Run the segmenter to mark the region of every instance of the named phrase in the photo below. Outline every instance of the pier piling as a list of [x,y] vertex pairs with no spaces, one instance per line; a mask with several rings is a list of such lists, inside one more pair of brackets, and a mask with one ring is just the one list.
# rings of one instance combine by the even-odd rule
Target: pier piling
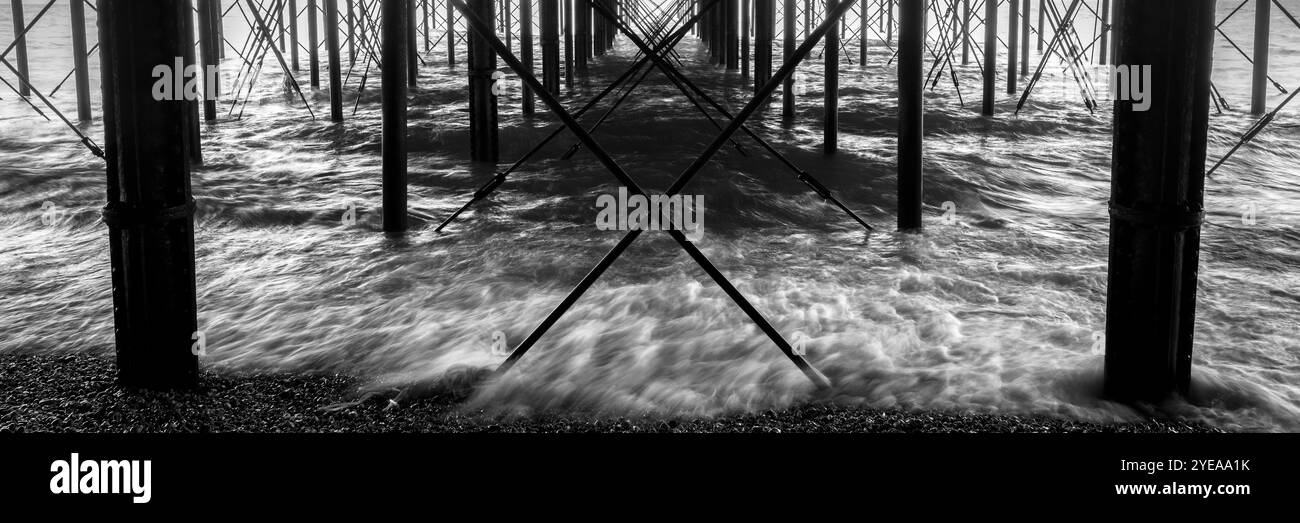
[[[200,49],[201,59],[205,69],[218,67],[220,61],[218,48],[221,44],[217,39],[217,27],[215,18],[221,15],[214,0],[197,0],[198,22],[201,42]],[[217,99],[219,95],[219,86],[220,82],[218,76],[217,85],[208,85],[205,81],[203,96],[204,120],[214,122],[217,118]],[[81,0],[72,0],[75,5]]]
[[540,5],[540,21],[543,82],[546,89],[550,94],[558,96],[560,91],[559,14],[559,2],[552,0],[541,0]]
[[180,101],[153,99],[154,66],[172,63],[185,52],[185,21],[191,14],[185,2],[145,2],[129,0],[99,0],[97,6],[101,55],[107,186],[107,201],[102,216],[109,229],[110,260],[118,379],[123,386],[156,389],[191,388],[197,383],[197,357],[194,348],[198,335],[193,218],[194,208],[190,187],[189,141],[175,139],[185,134],[192,117],[188,105]]
[[1147,111],[1133,111],[1133,101],[1116,101],[1114,107],[1110,242],[1106,314],[1105,393],[1118,401],[1159,401],[1174,393],[1185,394],[1189,391],[1201,222],[1204,214],[1203,196],[1215,18],[1215,0],[1145,0],[1119,5],[1115,41],[1119,48],[1117,63],[1149,65],[1155,72],[1148,94],[1154,102]]
[[447,57],[448,67],[454,67],[456,63],[455,54],[455,40],[456,36],[455,27],[455,13],[453,5],[449,2],[445,2],[446,24],[445,37],[447,45]]
[[[320,78],[320,65],[318,49],[319,45],[318,16],[318,0],[308,0],[306,12],[308,27],[308,55],[310,74],[310,83],[312,90],[319,90],[321,85]],[[296,18],[292,20],[292,26],[296,28],[297,22]]]
[[[73,55],[75,75],[75,87],[77,99],[78,115],[80,121],[87,122],[92,119],[91,103],[89,88],[89,75],[87,53],[87,43],[83,0],[69,0],[73,47]],[[211,42],[212,36],[203,38],[205,42]],[[199,0],[202,2],[211,0]],[[201,10],[200,15],[204,15]]]
[[755,0],[755,30],[756,34],[755,49],[755,58],[754,89],[757,93],[772,77],[772,63],[775,15],[775,0]]
[[997,52],[998,48],[997,25],[997,10],[998,4],[997,0],[986,0],[985,19],[984,59],[983,66],[983,100],[982,113],[985,117],[994,115],[996,97],[995,86],[997,74]]
[[417,35],[418,31],[416,3],[419,0],[407,0],[407,15],[406,19],[407,27],[407,77],[408,85],[411,89],[417,87],[418,72],[418,40]]
[[[498,103],[493,91],[493,74],[496,70],[496,55],[489,43],[474,31],[468,31],[469,41],[468,77],[469,83],[470,141],[471,161],[494,162],[498,161]],[[467,4],[473,12],[484,20],[494,20],[494,0],[469,0]]]
[[[796,43],[795,28],[795,18],[796,0],[784,0],[783,11],[783,65],[791,60]],[[787,125],[793,122],[795,110],[794,79],[795,75],[791,74],[783,81],[782,110],[783,124]]]
[[289,62],[293,72],[300,72],[300,63],[299,52],[300,48],[299,41],[299,26],[297,16],[298,11],[297,0],[288,0],[288,10],[290,14],[288,27],[289,49]]
[[[16,67],[21,77],[30,79],[25,31],[26,27],[22,0],[11,0],[14,31],[16,36],[14,44]],[[26,82],[18,81],[18,88],[20,96],[26,97],[31,96],[31,91]]]
[[381,15],[382,48],[381,53],[382,66],[381,93],[382,117],[382,210],[383,230],[388,233],[404,233],[408,227],[407,205],[408,173],[406,136],[407,126],[407,54],[414,51],[409,48],[408,0],[382,0]]
[[329,73],[329,81],[331,116],[331,121],[340,122],[344,121],[343,108],[343,93],[339,33],[338,0],[325,0],[325,31]]
[[[533,36],[532,28],[533,22],[531,0],[520,0],[519,8],[520,38],[520,58],[531,75],[534,71]],[[531,116],[535,111],[534,93],[526,86],[522,86],[522,114]],[[542,0],[543,3],[548,3],[548,0]]]
[[1254,40],[1251,99],[1251,115],[1263,115],[1267,110],[1267,86],[1269,81],[1268,72],[1270,34],[1271,0],[1256,0],[1255,36]]
[[1030,21],[1031,7],[1031,0],[1022,0],[1021,27],[1021,37],[1020,58],[1021,60],[1020,75],[1029,75],[1030,44],[1031,25]]
[[[1008,75],[1007,86],[1007,94],[1015,94],[1017,91],[1017,70],[1019,39],[1019,28],[1020,24],[1019,17],[1019,7],[1016,0],[1008,0],[1008,11],[1009,15],[1007,44],[1008,48],[1008,58],[1007,67]],[[1025,38],[1029,37],[1026,33]]]
[[[840,40],[839,36],[840,21],[827,19],[832,23],[824,39],[824,123],[823,150],[824,154],[833,154],[837,151],[838,137],[838,88],[839,82],[838,73]],[[837,0],[826,0],[826,16],[829,17],[833,7],[837,4]]]
[[923,99],[924,79],[923,62],[925,49],[926,27],[926,0],[899,0],[899,32],[898,65],[899,99],[898,111],[899,121],[898,144],[898,228],[902,231],[919,231],[922,227],[923,172],[922,168],[924,103]]

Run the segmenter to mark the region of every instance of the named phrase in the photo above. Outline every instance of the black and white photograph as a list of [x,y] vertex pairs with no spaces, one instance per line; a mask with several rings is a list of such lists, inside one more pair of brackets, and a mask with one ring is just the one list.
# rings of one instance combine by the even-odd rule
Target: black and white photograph
[[[240,484],[265,504],[373,506],[357,489],[436,489],[448,501],[470,483],[535,494],[568,473],[599,490],[656,470],[755,492],[774,478],[816,477],[875,500],[920,495],[910,484],[942,478],[975,497],[1018,491],[1094,508],[1127,503],[1257,507],[1296,493],[1300,423],[1300,101],[1300,0],[0,0],[0,455],[5,503],[107,507],[125,511],[227,500],[206,486]],[[384,503],[424,503],[419,493]]]

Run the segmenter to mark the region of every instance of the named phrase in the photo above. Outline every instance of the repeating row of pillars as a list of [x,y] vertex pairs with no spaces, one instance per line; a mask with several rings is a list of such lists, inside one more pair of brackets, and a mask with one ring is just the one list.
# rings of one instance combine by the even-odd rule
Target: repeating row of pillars
[[[1115,39],[1117,63],[1151,65],[1156,72],[1149,93],[1160,102],[1143,112],[1132,111],[1132,102],[1116,102],[1114,112],[1110,243],[1106,330],[1105,389],[1109,396],[1125,400],[1155,400],[1171,394],[1189,392],[1191,355],[1214,31],[1214,0],[1148,0],[1119,3]],[[197,328],[193,220],[194,203],[190,191],[191,141],[180,138],[198,116],[187,103],[155,100],[151,94],[152,68],[184,54],[191,34],[189,2],[144,2],[133,0],[99,0],[108,203],[102,214],[109,225],[116,343],[121,381],[126,385],[165,388],[193,386],[198,363],[190,348]],[[924,109],[923,92],[927,6],[924,0],[898,1],[898,193],[900,230],[921,228]],[[406,228],[406,168],[405,125],[412,24],[409,0],[382,0],[383,120],[383,217],[385,230],[400,231]],[[470,80],[480,92],[494,58],[481,40],[470,37]],[[557,6],[543,1],[543,42],[555,41]],[[544,46],[546,89],[558,89],[554,44]],[[490,19],[494,5],[488,0],[470,0],[471,10]],[[337,0],[326,0],[326,12],[333,12]],[[766,14],[770,1],[754,0]],[[757,67],[756,74],[770,74],[770,69]],[[761,44],[756,56],[767,56]]]
[[[802,1],[805,28],[809,26],[814,0],[723,0],[722,7],[702,18],[699,31],[716,63],[750,74],[750,35],[752,35],[755,90],[771,75],[776,1],[784,1],[784,13],[794,13]],[[611,22],[595,16],[583,0],[541,1],[540,25],[544,84],[555,94],[560,93],[560,19],[564,20],[566,84],[573,86],[573,71],[586,75],[590,58],[612,48],[616,29]],[[304,0],[307,9],[300,11],[299,0],[286,0],[285,10],[277,10],[274,24],[281,50],[295,73],[301,69],[298,16],[301,11],[307,19],[307,61],[312,89],[321,88],[320,35],[317,17],[324,16],[326,52],[330,66],[331,119],[343,120],[340,71],[339,1],[325,0],[323,12],[317,0]],[[1018,76],[1029,73],[1031,0],[1005,0],[1009,15],[1006,93],[1016,93]],[[1272,0],[1255,0],[1256,16],[1251,93],[1251,114],[1263,114],[1267,109],[1267,97],[1271,10]],[[71,18],[78,117],[83,121],[92,120],[83,0],[68,0]],[[199,44],[203,65],[215,67],[224,55],[221,0],[186,0],[192,6],[197,1]],[[828,33],[825,74],[825,151],[836,151],[837,133],[839,28]],[[865,62],[870,23],[879,21],[887,44],[893,44],[894,14],[898,0],[864,1],[859,19],[859,62]],[[422,24],[425,53],[430,52],[439,14],[435,0],[407,0],[408,49],[416,48],[416,23]],[[520,55],[525,64],[533,64],[533,16],[531,0],[497,0],[507,9],[518,8]],[[12,45],[16,70],[25,80],[30,78],[26,36],[27,29],[22,0],[10,0],[16,38]],[[969,32],[973,17],[971,0],[958,0],[962,5],[951,8],[954,36],[962,41],[962,64],[970,63],[972,42]],[[997,63],[999,2],[985,1],[984,64]],[[345,7],[349,62],[357,61],[357,40],[365,38],[367,24],[357,21],[357,12],[367,4],[346,0]],[[982,114],[991,115],[995,112],[997,67],[984,67]],[[1107,64],[1112,0],[1101,0],[1099,12],[1103,29],[1098,46],[1100,64]],[[455,12],[447,1],[443,25],[449,65],[456,65]],[[497,158],[490,131],[472,142],[484,147],[471,149],[474,159],[488,161]],[[1043,51],[1047,30],[1045,0],[1038,0],[1037,51]],[[794,115],[793,82],[787,82],[782,115],[788,119]],[[785,50],[795,46],[795,16],[785,16]],[[416,53],[407,52],[408,85],[415,86],[418,75]],[[210,98],[203,103],[205,120],[217,119],[216,102]],[[523,112],[532,115],[535,106],[531,91],[523,90]],[[32,95],[29,81],[19,81],[17,87],[23,97]],[[622,1],[605,0],[616,13]],[[509,38],[512,17],[503,17]],[[873,17],[865,15],[873,5],[877,10]],[[197,129],[186,132],[197,140]],[[486,123],[492,116],[479,114]]]

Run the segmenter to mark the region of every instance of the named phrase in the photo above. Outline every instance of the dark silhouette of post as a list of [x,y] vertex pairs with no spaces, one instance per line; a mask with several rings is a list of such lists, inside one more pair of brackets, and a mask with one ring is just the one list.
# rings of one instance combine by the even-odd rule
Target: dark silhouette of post
[[349,54],[349,64],[353,66],[356,62],[356,42],[357,38],[356,25],[356,18],[354,12],[354,4],[353,0],[346,0],[345,4],[347,29],[347,35]]
[[[280,3],[274,4],[282,8],[277,9],[275,23],[278,36],[278,41],[279,51],[282,53],[286,52],[286,30],[284,20],[284,10],[292,8],[290,6]],[[296,12],[293,13],[296,20]]]
[[859,31],[859,67],[865,67],[867,61],[868,47],[868,31],[870,24],[867,10],[869,6],[864,2],[860,2],[859,5],[860,10]]
[[886,43],[891,45],[894,40],[894,6],[898,0],[886,0],[886,7],[887,23],[886,32]]
[[214,0],[214,21],[216,29],[219,53],[219,59],[226,59],[224,33],[224,24],[223,17],[224,11],[221,0]]
[[455,59],[455,11],[451,2],[446,1],[445,6],[447,23],[446,28],[445,38],[447,42],[447,59],[449,67],[454,67],[456,62]]
[[[498,104],[496,96],[493,92],[494,74],[496,70],[496,55],[489,42],[475,31],[469,31],[469,55],[468,66],[470,126],[470,152],[472,161],[493,162],[498,161]],[[494,0],[469,0],[466,5],[483,20],[494,20]]]
[[994,115],[996,96],[997,56],[998,45],[997,30],[997,0],[986,0],[984,52],[985,56],[983,66],[983,99],[982,114],[986,116]]
[[[838,73],[840,38],[839,39],[840,23],[837,19],[831,25],[824,39],[824,124],[823,147],[825,154],[833,154],[837,151],[838,135],[838,88],[839,84]],[[837,4],[837,0],[826,0],[826,16],[830,16],[831,9]]]
[[739,69],[738,34],[738,19],[739,9],[738,4],[739,0],[725,0],[726,10],[724,37],[725,38],[726,70],[735,70]]
[[[319,89],[321,84],[320,81],[320,65],[318,49],[319,44],[318,23],[318,0],[309,0],[306,12],[308,24],[308,55],[310,71],[310,81],[312,89]],[[295,19],[293,26],[297,25]]]
[[169,64],[184,54],[186,18],[191,14],[185,2],[144,2],[136,0],[98,0],[97,11],[101,57],[107,181],[107,201],[102,216],[109,229],[110,261],[118,379],[123,386],[156,389],[190,388],[197,384],[197,315],[193,218],[194,206],[190,189],[189,143],[184,137],[193,115],[184,100],[154,100],[152,68],[160,64]]
[[773,41],[775,28],[775,0],[755,0],[755,63],[754,88],[756,92],[772,78]]
[[408,85],[412,88],[417,87],[418,71],[418,41],[417,34],[418,32],[416,2],[419,0],[408,0],[407,3],[407,36],[408,40],[407,49],[408,49],[407,58]]
[[750,74],[750,32],[751,20],[749,14],[751,10],[750,4],[750,0],[741,0],[742,4],[740,13],[741,27],[740,33],[741,47],[740,55],[741,59],[741,69],[743,78],[749,78]]
[[1030,46],[1031,22],[1030,13],[1031,5],[1030,0],[1022,0],[1021,27],[1021,47],[1020,51],[1021,57],[1021,66],[1020,75],[1029,75]]
[[1174,393],[1186,394],[1189,390],[1203,196],[1215,19],[1215,0],[1143,0],[1123,3],[1114,39],[1119,48],[1118,64],[1151,66],[1150,110],[1134,112],[1132,100],[1114,102],[1110,245],[1106,313],[1105,394],[1120,401],[1158,401]]
[[[197,9],[201,45],[200,50],[202,63],[205,71],[209,68],[216,70],[220,62],[220,45],[217,19],[221,16],[219,6],[215,0],[198,0]],[[217,101],[220,95],[220,81],[218,72],[214,79],[214,84],[208,84],[205,80],[203,93],[204,121],[215,121],[217,117]],[[204,78],[209,78],[205,73]]]
[[[796,0],[785,0],[783,8],[783,65],[790,61],[796,46],[795,23],[796,19],[794,15],[796,7]],[[795,114],[794,74],[790,74],[783,82],[782,111],[783,123],[787,125],[793,122]]]
[[1251,115],[1263,115],[1267,110],[1267,96],[1270,32],[1271,0],[1256,0],[1255,36],[1253,54]]
[[[185,100],[185,104],[190,113],[186,136],[190,143],[188,150],[193,165],[203,165],[199,99]],[[192,14],[194,10],[194,0],[180,0],[187,14],[182,20],[183,60],[186,70],[193,66],[198,66],[199,62],[195,48],[195,22]],[[204,76],[201,72],[197,72],[197,78],[201,81]],[[173,72],[176,75],[184,75],[185,70]],[[177,93],[178,97],[184,93]]]
[[1110,12],[1112,38],[1109,53],[1110,64],[1117,64],[1116,60],[1118,56],[1119,41],[1113,38],[1113,34],[1121,22],[1122,8],[1123,0],[1113,0]]
[[899,0],[899,21],[898,74],[899,90],[898,183],[898,226],[901,231],[915,231],[922,229],[923,172],[922,168],[924,115],[923,92],[924,84],[923,71],[926,31],[926,0]]
[[[92,119],[89,85],[89,76],[87,54],[87,43],[83,0],[69,0],[73,46],[75,78],[75,87],[77,99],[78,115],[80,121],[86,122]],[[211,34],[203,40],[207,42],[212,39]]]
[[555,0],[541,0],[540,5],[540,21],[543,76],[542,80],[549,94],[559,96],[560,87],[559,13],[559,2]]
[[432,44],[430,36],[430,28],[429,24],[430,20],[430,0],[421,0],[421,14],[420,18],[423,36],[424,52],[426,54],[430,53]]
[[[520,0],[519,8],[520,12],[520,59],[526,66],[529,73],[533,73],[534,69],[533,44],[531,0]],[[522,113],[526,115],[534,115],[535,107],[534,95],[528,86],[522,86]]]
[[1037,25],[1038,29],[1037,34],[1037,39],[1036,50],[1041,53],[1044,49],[1045,29],[1046,31],[1045,14],[1046,14],[1045,5],[1046,0],[1039,0],[1038,7],[1038,18]]
[[577,73],[585,77],[588,69],[588,58],[590,54],[591,39],[590,32],[590,7],[586,5],[587,0],[572,0],[573,13],[575,30],[575,68]]
[[297,0],[288,0],[288,9],[290,14],[288,26],[289,43],[288,45],[290,54],[289,59],[292,70],[295,72],[300,72],[299,47],[299,26],[297,16],[298,11]]
[[583,0],[559,0],[563,6],[563,11],[562,18],[564,27],[565,71],[565,83],[567,88],[571,90],[574,86],[574,76],[575,64],[573,30],[573,6],[575,1],[579,2]]
[[408,0],[382,0],[381,11],[381,29],[382,35],[381,52],[382,156],[383,230],[389,233],[404,233],[408,227],[407,207],[408,173],[406,136],[407,126],[407,77],[408,53],[412,52],[408,35]]
[[331,121],[340,122],[344,121],[342,93],[343,94],[339,33],[338,0],[325,0],[325,30],[329,72],[329,80],[331,115]]
[[16,67],[20,75],[29,81],[18,81],[19,94],[24,97],[32,95],[28,83],[31,79],[28,66],[28,58],[26,42],[26,37],[23,33],[25,29],[25,21],[22,0],[11,0],[14,31],[14,35],[21,35],[13,42],[16,59]]
[[[605,26],[603,17],[595,17],[593,14],[593,54],[596,56],[604,55],[605,51],[604,44],[606,26]],[[600,3],[604,0],[589,0],[594,3]],[[509,37],[508,30],[507,32],[507,40]]]
[[[1019,17],[1019,7],[1016,0],[1008,0],[1009,21],[1008,26],[1008,56],[1007,69],[1008,73],[1007,88],[1007,94],[1015,94],[1017,91],[1017,70],[1019,39],[1019,28],[1020,24]],[[1025,34],[1026,40],[1029,35]]]
[[1102,31],[1099,41],[1098,54],[1100,65],[1108,65],[1108,48],[1110,32],[1110,0],[1102,0],[1100,11]]
[[964,65],[968,65],[970,61],[970,23],[972,16],[972,10],[970,0],[963,0],[963,17],[961,23],[962,63]]

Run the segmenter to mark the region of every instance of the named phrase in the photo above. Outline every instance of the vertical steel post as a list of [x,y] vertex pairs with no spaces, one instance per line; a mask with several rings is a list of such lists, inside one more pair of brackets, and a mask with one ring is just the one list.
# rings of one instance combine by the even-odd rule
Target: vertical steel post
[[[493,91],[493,74],[496,70],[496,54],[487,40],[474,31],[467,29],[469,36],[469,57],[468,62],[471,161],[494,162],[498,161],[498,103]],[[495,8],[493,0],[470,0],[467,4],[482,20],[493,20],[495,16]]]
[[1020,51],[1021,57],[1021,66],[1020,75],[1029,75],[1030,45],[1031,23],[1030,13],[1031,7],[1030,0],[1022,0],[1021,27],[1021,47]]
[[288,0],[288,10],[290,15],[288,23],[289,45],[289,59],[292,70],[295,72],[300,72],[299,47],[299,27],[297,15],[298,11],[297,0]]
[[998,46],[997,29],[997,0],[986,0],[984,53],[983,98],[982,115],[989,116],[994,115],[996,97],[997,57]]
[[972,18],[972,10],[970,0],[963,0],[963,6],[964,10],[961,25],[962,65],[968,65],[970,62],[970,22]]
[[407,126],[408,62],[409,44],[408,0],[382,0],[381,8],[382,60],[381,84],[382,126],[381,152],[382,160],[382,208],[383,230],[388,233],[404,233],[408,228],[407,205],[408,177],[408,163],[406,137]]
[[449,67],[454,67],[456,63],[455,54],[455,40],[456,36],[455,25],[455,12],[454,7],[449,0],[444,0],[446,12],[446,21],[447,21],[445,38],[447,42],[447,59]]
[[[790,61],[796,46],[795,34],[796,12],[796,0],[784,0],[783,13],[783,64]],[[794,74],[790,74],[785,80],[783,85],[782,106],[782,117],[785,124],[792,124],[795,114]]]
[[[320,65],[318,49],[319,44],[318,25],[318,0],[308,0],[308,3],[306,12],[308,24],[308,34],[309,46],[308,53],[310,72],[310,81],[312,89],[319,89],[321,84],[320,81]],[[297,26],[297,21],[295,18],[292,25]]]
[[1108,46],[1110,30],[1110,0],[1102,0],[1100,11],[1102,31],[1099,42],[1098,54],[1101,65],[1108,65]]
[[[16,58],[16,67],[23,78],[31,79],[28,63],[28,57],[26,41],[26,37],[23,33],[26,25],[24,16],[22,0],[12,0],[12,12],[15,35],[22,35],[17,38],[13,44]],[[30,89],[26,82],[19,81],[18,84],[19,94],[24,97],[31,96]]]
[[899,93],[898,175],[897,188],[898,210],[898,226],[900,231],[916,231],[922,229],[924,101],[923,97],[924,79],[923,65],[926,33],[926,0],[899,0],[899,26],[898,71]]
[[560,89],[559,12],[559,2],[555,0],[540,0],[541,34],[541,44],[543,68],[543,83],[549,93],[558,96]]
[[756,92],[772,78],[772,63],[775,15],[774,10],[776,0],[755,0],[755,21],[756,25],[755,48],[755,65],[754,88]]
[[1256,0],[1255,36],[1253,54],[1251,115],[1263,115],[1267,110],[1267,93],[1270,34],[1271,0]]
[[1106,314],[1105,395],[1120,401],[1158,402],[1173,394],[1188,394],[1190,387],[1201,223],[1204,215],[1204,181],[1215,26],[1215,0],[1144,0],[1123,2],[1118,8],[1115,42],[1120,47],[1117,64],[1150,66],[1153,71],[1148,93],[1154,103],[1145,111],[1133,111],[1133,101],[1118,101],[1114,104],[1113,143],[1110,210],[1111,216]]
[[326,42],[328,57],[330,98],[331,112],[331,121],[340,122],[344,120],[342,92],[342,72],[340,51],[339,30],[338,0],[325,0],[325,24]]
[[[824,38],[824,122],[823,145],[824,154],[833,154],[837,151],[838,137],[838,89],[839,83],[838,74],[840,37],[839,39],[840,22],[836,20],[831,25]],[[831,8],[838,4],[837,0],[826,0],[826,16],[829,21],[831,15]]]
[[[89,76],[87,54],[87,43],[83,0],[69,0],[73,48],[73,58],[75,74],[75,85],[79,120],[83,122],[91,121],[92,117],[89,87]],[[201,25],[209,32],[202,38],[206,45],[210,45],[215,40],[210,23]],[[200,13],[201,21],[211,14],[210,10],[206,12],[201,9]],[[205,61],[212,52],[205,47],[204,57]],[[200,0],[202,7],[204,2],[209,0]]]
[[1007,46],[1008,44],[1008,56],[1007,69],[1008,73],[1007,88],[1007,94],[1015,94],[1017,91],[1017,74],[1019,43],[1019,30],[1020,26],[1019,15],[1019,6],[1015,0],[1008,0],[1008,9],[1009,17]]
[[[519,18],[520,30],[520,58],[530,74],[534,71],[533,41],[532,24],[533,19],[531,5],[532,0],[519,0],[519,6],[520,14]],[[535,111],[535,105],[534,94],[528,86],[524,85],[522,89],[522,112],[526,115],[532,115]]]
[[193,348],[198,332],[193,218],[194,206],[190,188],[189,143],[184,137],[192,116],[188,106],[181,101],[153,99],[154,66],[172,63],[185,52],[184,21],[190,15],[185,2],[146,2],[135,0],[99,0],[97,11],[101,57],[107,181],[107,199],[102,218],[108,226],[116,353],[119,381],[123,386],[156,389],[193,388],[197,383],[197,358]]

